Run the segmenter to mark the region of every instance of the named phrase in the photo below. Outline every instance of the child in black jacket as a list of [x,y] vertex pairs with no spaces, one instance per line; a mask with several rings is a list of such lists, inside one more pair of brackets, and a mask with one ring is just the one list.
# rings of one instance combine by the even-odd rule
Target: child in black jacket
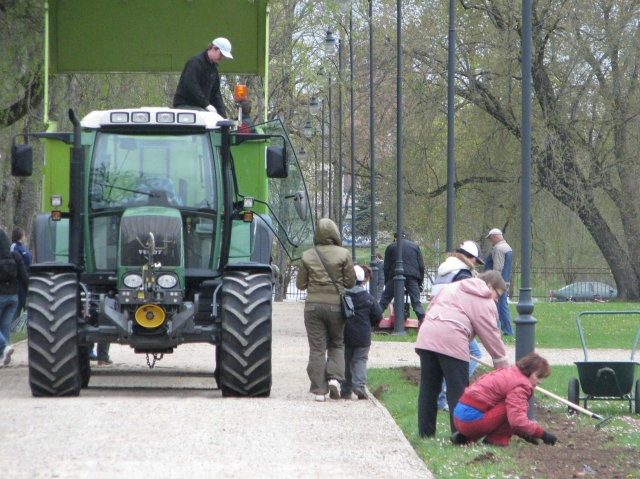
[[372,276],[371,269],[365,265],[357,265],[354,267],[356,274],[356,287],[347,290],[347,294],[351,297],[355,308],[355,317],[351,320],[347,321],[344,329],[345,361],[345,379],[341,386],[341,397],[350,400],[354,392],[358,399],[368,399],[365,387],[368,355],[371,343],[371,328],[379,324],[382,318],[382,311],[378,303],[365,288]]

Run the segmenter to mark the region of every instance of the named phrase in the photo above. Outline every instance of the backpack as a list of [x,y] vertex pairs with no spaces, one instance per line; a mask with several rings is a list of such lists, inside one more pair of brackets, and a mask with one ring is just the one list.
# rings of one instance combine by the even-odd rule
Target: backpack
[[11,255],[4,258],[0,258],[0,283],[12,283],[16,281],[18,277],[17,266],[15,259]]

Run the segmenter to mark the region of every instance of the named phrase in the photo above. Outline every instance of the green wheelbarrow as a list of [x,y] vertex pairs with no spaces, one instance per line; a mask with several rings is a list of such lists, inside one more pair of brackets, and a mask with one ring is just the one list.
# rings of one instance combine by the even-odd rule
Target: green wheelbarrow
[[[628,401],[630,414],[635,403],[635,413],[640,415],[640,378],[634,383],[635,367],[640,364],[633,359],[640,337],[640,326],[631,352],[630,361],[589,361],[584,334],[580,318],[585,315],[621,315],[640,314],[640,311],[590,311],[579,313],[576,319],[584,353],[584,361],[575,362],[578,370],[579,379],[570,378],[568,388],[568,399],[571,403],[579,405],[582,400],[586,410],[588,401],[596,400],[617,401]],[[585,394],[580,397],[580,386]]]

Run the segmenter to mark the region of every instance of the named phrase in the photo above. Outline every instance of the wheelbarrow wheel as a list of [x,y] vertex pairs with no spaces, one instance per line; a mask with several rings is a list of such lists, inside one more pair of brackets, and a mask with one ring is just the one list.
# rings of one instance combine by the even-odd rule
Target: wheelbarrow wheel
[[635,414],[640,414],[640,380],[639,378],[636,382],[635,387]]
[[[574,378],[570,378],[568,385],[568,401],[574,404],[579,405],[579,397],[580,387],[578,379]],[[578,412],[574,409],[570,407],[568,409],[569,413],[573,414]]]

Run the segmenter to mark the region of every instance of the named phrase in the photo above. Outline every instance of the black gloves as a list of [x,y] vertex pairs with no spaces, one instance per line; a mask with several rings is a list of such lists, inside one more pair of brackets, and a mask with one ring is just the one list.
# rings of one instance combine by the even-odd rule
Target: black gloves
[[518,436],[520,437],[527,442],[532,444],[535,445],[539,445],[539,441],[535,437],[525,434]]
[[555,445],[557,441],[557,437],[552,434],[545,431],[543,431],[543,434],[541,438],[544,443],[548,445]]

